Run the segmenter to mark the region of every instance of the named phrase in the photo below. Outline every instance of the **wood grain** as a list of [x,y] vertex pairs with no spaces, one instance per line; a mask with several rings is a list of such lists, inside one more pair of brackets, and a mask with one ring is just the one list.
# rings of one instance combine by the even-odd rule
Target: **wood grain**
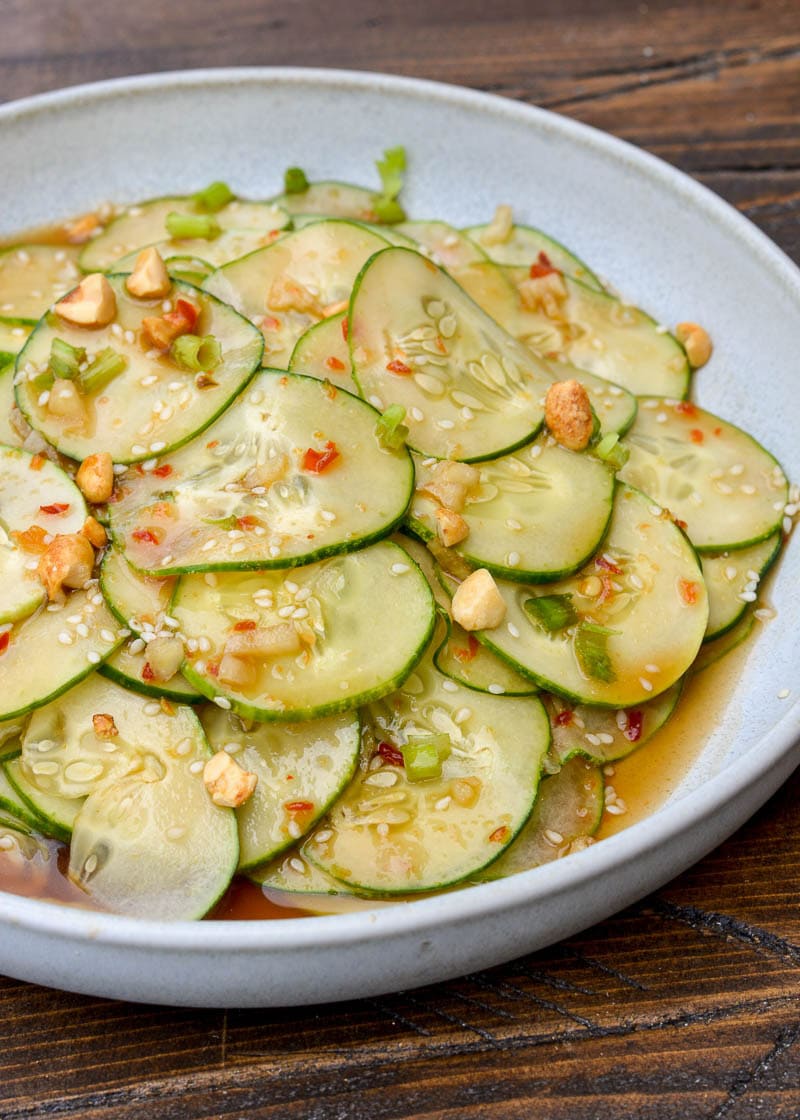
[[[578,937],[513,963],[426,989],[329,1007],[271,1011],[197,1012],[134,1006],[61,994],[0,979],[0,1118],[138,1118],[232,1117],[331,1120],[374,1118],[593,1120],[605,1115],[643,1120],[797,1120],[800,1113],[800,778],[796,776],[738,835],[653,897]],[[0,101],[83,81],[139,72],[211,65],[319,65],[381,70],[465,84],[551,108],[622,136],[687,170],[742,210],[800,262],[800,6],[793,0],[735,0],[704,3],[573,0],[558,3],[407,0],[396,4],[356,0],[344,5],[266,0],[197,0],[189,5],[0,0]],[[6,170],[6,189],[13,189],[13,168]]]

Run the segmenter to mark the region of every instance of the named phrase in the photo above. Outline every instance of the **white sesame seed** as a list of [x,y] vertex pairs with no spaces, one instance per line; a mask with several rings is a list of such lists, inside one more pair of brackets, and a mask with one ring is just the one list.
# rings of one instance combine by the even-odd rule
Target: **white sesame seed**
[[777,697],[779,699],[785,699],[789,697],[790,693],[789,689],[784,688],[778,692]]
[[545,829],[544,832],[545,839],[554,846],[559,846],[564,842],[564,838],[562,834],[552,829]]
[[211,644],[208,638],[204,636],[201,636],[198,641],[198,647],[201,652],[205,653],[210,652],[211,648]]
[[390,569],[391,573],[397,575],[404,574],[410,571],[410,566],[404,563],[398,562],[393,564],[392,564]]
[[137,637],[129,645],[128,649],[131,654],[137,654],[143,651],[145,647],[145,642],[141,637]]
[[102,640],[108,643],[112,643],[117,639],[113,632],[107,629],[102,629],[100,632],[100,636]]
[[654,504],[649,506],[649,511],[653,516],[658,517],[662,516],[663,510],[660,506]]
[[637,589],[641,590],[644,586],[642,579],[635,573],[630,573],[629,577],[629,581],[632,586]]
[[650,692],[653,688],[653,684],[646,678],[640,676],[639,681],[641,686],[646,692]]
[[202,760],[195,760],[189,765],[189,769],[190,773],[195,774],[201,773],[204,769],[204,764]]
[[15,839],[9,835],[3,835],[0,839],[0,849],[8,851],[15,847]]
[[743,602],[748,603],[756,601],[757,597],[756,593],[753,591],[743,591],[738,597],[739,601]]
[[157,441],[150,444],[149,450],[154,453],[158,453],[164,450],[167,446],[166,442],[162,441]]
[[174,560],[173,554],[168,554],[161,559],[160,566],[164,567],[170,565]]
[[510,621],[507,625],[508,632],[512,637],[517,638],[520,636],[520,632],[518,628]]
[[785,535],[789,535],[791,533],[793,526],[793,522],[791,517],[785,516],[782,522],[782,530]]
[[586,733],[584,737],[591,745],[595,746],[599,746],[601,743],[601,739],[597,734],[593,733]]
[[507,527],[512,530],[517,531],[522,529],[522,524],[518,521],[511,518],[507,518],[505,523]]
[[660,668],[657,664],[651,663],[645,665],[645,671],[651,674],[655,674],[660,672]]
[[459,725],[467,721],[472,716],[472,710],[468,707],[463,707],[454,714],[453,719],[454,722]]
[[494,683],[488,684],[488,691],[495,695],[501,695],[505,693],[505,688],[501,685]]
[[61,645],[68,646],[73,644],[73,638],[71,634],[67,631],[63,631],[58,634],[57,640]]
[[520,557],[519,552],[513,551],[507,554],[507,563],[513,567],[518,565],[520,561]]
[[441,687],[446,691],[451,692],[458,692],[458,685],[454,682],[450,680],[446,679],[442,681]]
[[101,656],[98,652],[94,651],[89,651],[87,654],[87,660],[92,664],[98,664],[102,660]]
[[143,455],[147,453],[147,448],[139,444],[134,444],[131,448],[131,453],[135,455]]
[[435,802],[434,807],[437,811],[442,811],[447,809],[451,803],[452,799],[448,794]]
[[230,701],[226,697],[220,696],[214,696],[213,701],[217,706],[223,710],[230,710],[232,706]]

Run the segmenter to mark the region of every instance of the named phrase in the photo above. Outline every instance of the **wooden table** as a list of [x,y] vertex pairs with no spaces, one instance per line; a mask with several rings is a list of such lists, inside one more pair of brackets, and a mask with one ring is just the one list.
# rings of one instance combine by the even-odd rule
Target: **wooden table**
[[[330,1007],[272,1011],[175,1011],[65,995],[0,979],[0,1116],[105,1118],[268,1117],[344,1120],[399,1117],[591,1120],[605,1116],[655,1120],[784,1120],[800,1117],[800,911],[800,778],[797,774],[754,820],[703,862],[642,903],[570,941],[510,964],[422,990]],[[486,0],[320,3],[303,0],[198,0],[186,4],[69,0],[1,0],[0,5],[0,101],[82,81],[131,73],[212,65],[290,64],[374,69],[456,82],[545,106],[621,135],[682,167],[735,204],[800,262],[800,4],[795,0],[719,0],[713,3],[618,0]],[[6,191],[14,180],[14,168],[5,168]]]

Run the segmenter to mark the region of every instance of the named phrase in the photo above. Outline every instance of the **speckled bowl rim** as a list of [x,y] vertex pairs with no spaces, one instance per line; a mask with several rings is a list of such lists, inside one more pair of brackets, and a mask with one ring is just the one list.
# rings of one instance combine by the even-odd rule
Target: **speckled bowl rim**
[[[415,935],[506,911],[527,908],[573,891],[606,873],[633,866],[644,854],[666,846],[679,835],[720,813],[750,785],[760,790],[752,809],[766,800],[800,761],[800,702],[794,699],[776,725],[730,765],[680,800],[620,833],[565,860],[508,878],[400,905],[348,914],[299,918],[290,923],[267,921],[162,922],[107,915],[0,892],[0,921],[65,940],[178,953],[200,951],[239,955],[254,951],[291,956],[304,949],[373,943],[400,935]],[[710,190],[653,156],[599,130],[543,110],[500,97],[437,82],[364,72],[305,68],[231,68],[172,72],[114,79],[46,93],[0,106],[0,129],[6,122],[167,87],[202,88],[257,84],[334,86],[451,103],[484,114],[534,124],[540,132],[559,134],[636,171],[685,200],[757,255],[800,306],[800,271],[769,238]],[[681,871],[690,859],[665,869],[661,882]],[[707,851],[723,838],[718,833],[709,842]]]

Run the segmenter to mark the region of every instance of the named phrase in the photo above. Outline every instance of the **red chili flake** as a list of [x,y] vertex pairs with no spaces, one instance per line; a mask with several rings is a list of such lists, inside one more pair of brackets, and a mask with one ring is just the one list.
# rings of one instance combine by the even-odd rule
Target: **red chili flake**
[[137,529],[132,532],[132,538],[138,542],[157,545],[160,543],[158,534],[149,529]]
[[219,672],[219,661],[208,661],[206,664],[206,671],[212,676],[216,678]]
[[0,654],[5,653],[9,646],[10,640],[10,632],[7,631],[0,634]]
[[454,656],[462,663],[472,661],[475,657],[480,647],[478,640],[472,634],[468,634],[468,648],[459,647],[453,650]]
[[348,339],[349,323],[347,315],[342,320],[341,325],[341,329],[343,338],[346,342]]
[[346,369],[345,365],[341,360],[334,356],[331,356],[326,359],[326,366],[330,369],[336,371],[342,371]]
[[153,469],[152,474],[157,477],[162,478],[168,477],[172,472],[172,467],[168,464],[163,464]]
[[166,313],[164,318],[171,322],[178,322],[179,319],[186,323],[187,327],[187,331],[192,331],[196,325],[199,315],[200,309],[192,302],[184,298],[179,297],[176,302],[174,311]]
[[141,477],[143,477],[145,473],[141,463],[137,463],[133,465],[132,469],[135,473]]
[[286,780],[289,781],[294,780],[294,775],[290,774],[289,774],[287,775],[286,776]]
[[720,427],[715,427],[713,430],[713,434],[719,438],[722,434],[722,428]]
[[54,504],[40,505],[39,509],[43,513],[49,515],[61,515],[71,508],[69,503],[52,503]]
[[301,813],[313,811],[314,807],[314,803],[304,800],[298,800],[284,803],[284,808],[291,813]]
[[611,577],[605,575],[601,577],[602,588],[600,593],[597,598],[597,602],[601,604],[605,602],[615,594],[615,589]]
[[329,399],[334,400],[338,395],[338,391],[335,385],[326,379],[323,383],[323,388],[326,395]]
[[536,262],[531,265],[529,274],[531,278],[538,278],[561,271],[555,267],[547,255],[544,251],[540,251]]
[[245,515],[236,518],[236,524],[238,528],[245,531],[249,531],[257,527],[260,523],[259,519],[252,515]]
[[689,435],[692,442],[699,444],[704,441],[704,434],[702,430],[695,428],[689,430]]
[[399,767],[404,767],[404,759],[402,753],[393,744],[383,741],[378,746],[377,754],[388,764]]
[[503,843],[507,840],[510,834],[510,830],[508,826],[500,826],[490,834],[489,839],[490,842]]
[[691,401],[679,401],[675,406],[676,412],[689,417],[693,417],[697,415],[697,408]]
[[437,349],[441,354],[446,355],[448,354],[447,348],[444,341],[438,334],[434,341],[434,343]]
[[219,444],[219,440],[213,440],[206,444],[207,449],[212,449],[216,448]]
[[686,605],[692,605],[696,604],[698,596],[698,587],[697,583],[689,580],[681,579],[679,582],[679,592],[682,599]]
[[149,662],[145,662],[145,663],[142,669],[141,676],[142,680],[147,681],[151,681],[155,679],[155,675],[153,671]]
[[339,452],[334,442],[327,440],[324,451],[319,451],[313,448],[306,449],[303,459],[303,469],[311,473],[320,474],[327,470],[340,456]]
[[623,731],[625,738],[632,742],[637,742],[641,737],[643,725],[643,714],[641,710],[637,709],[626,710],[626,725]]
[[618,575],[622,575],[622,570],[619,566],[602,555],[595,558],[595,566],[597,567]]
[[674,522],[678,527],[684,531],[687,531],[688,527],[687,522],[683,520],[678,518],[673,518]]
[[555,718],[555,722],[557,726],[570,726],[573,721],[573,711],[569,709],[564,709],[558,713]]
[[238,632],[251,631],[256,629],[257,625],[255,621],[250,619],[246,619],[236,622],[233,627],[233,630]]
[[386,366],[387,371],[391,372],[398,375],[405,376],[411,374],[412,370],[407,364],[398,359],[389,362]]

